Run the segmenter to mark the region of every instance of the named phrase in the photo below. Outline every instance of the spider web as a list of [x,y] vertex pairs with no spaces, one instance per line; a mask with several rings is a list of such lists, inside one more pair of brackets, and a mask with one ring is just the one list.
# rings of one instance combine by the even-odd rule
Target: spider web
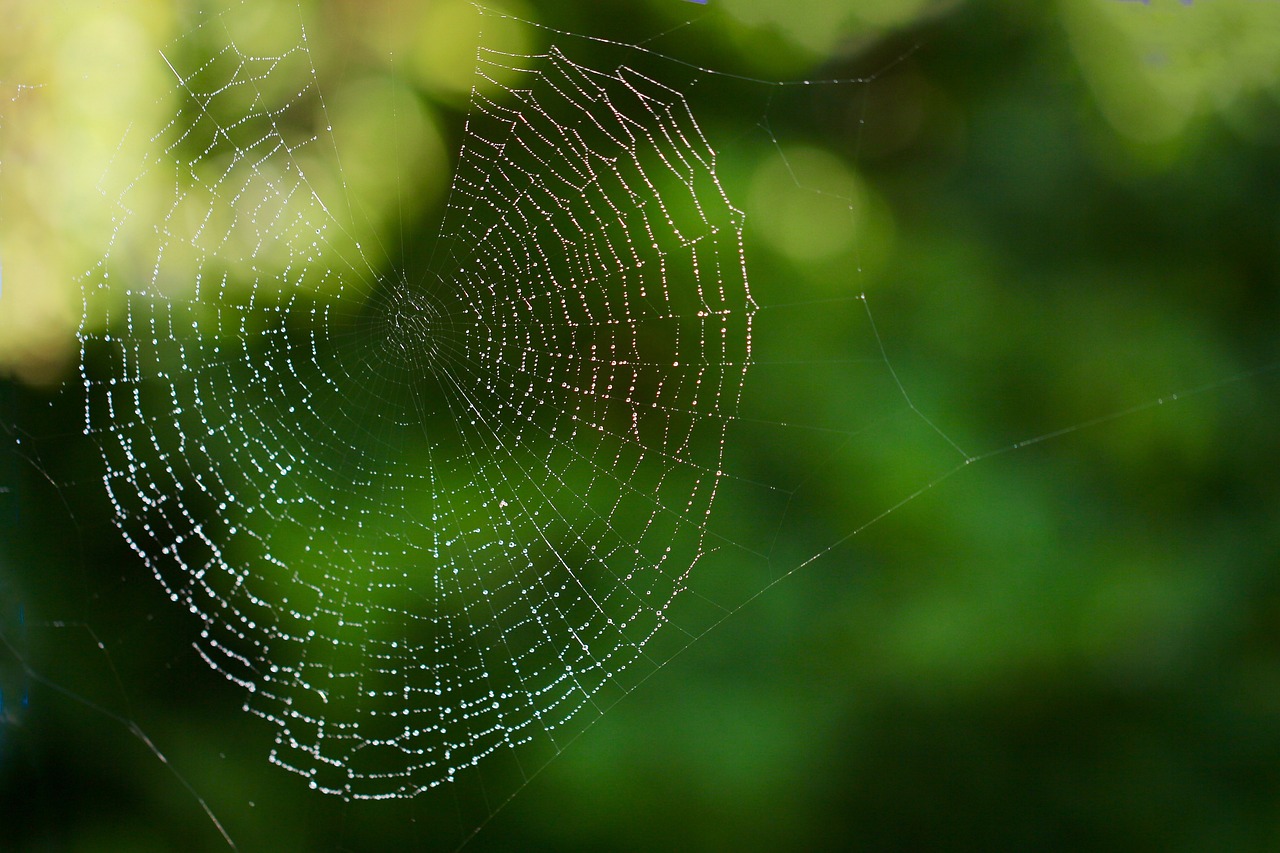
[[[170,60],[182,106],[119,197],[112,246],[87,279],[82,346],[85,431],[100,448],[117,527],[172,600],[198,619],[201,658],[247,692],[245,708],[275,725],[272,759],[322,791],[356,799],[414,796],[494,757],[551,754],[658,664],[645,652],[658,631],[683,631],[667,613],[699,565],[722,477],[727,426],[734,420],[751,357],[754,304],[747,285],[741,214],[720,185],[715,156],[683,94],[625,65],[594,68],[557,46],[528,57],[480,47],[474,88],[439,238],[427,253],[381,243],[370,212],[349,187],[304,27],[292,47],[267,56],[240,46],[230,18],[219,16],[190,35],[216,44],[194,68]],[[161,211],[146,208],[158,187],[168,200]]]
[[[1036,421],[997,426],[984,419],[1031,385],[981,392],[956,379],[973,365],[951,349],[918,340],[904,348],[930,361],[926,371],[896,360],[900,329],[881,339],[859,289],[878,285],[876,216],[830,165],[862,142],[859,99],[891,138],[895,121],[865,78],[780,83],[748,79],[662,56],[706,56],[675,39],[647,47],[546,29],[520,49],[489,34],[515,21],[486,14],[464,131],[446,147],[458,160],[439,212],[410,133],[380,173],[350,135],[376,132],[342,109],[347,76],[363,73],[357,49],[334,50],[307,4],[286,4],[283,22],[263,4],[234,3],[226,14],[200,17],[164,55],[163,131],[139,108],[100,189],[115,213],[108,252],[85,278],[79,387],[53,401],[0,401],[0,410],[33,410],[33,425],[0,423],[14,450],[0,496],[22,506],[22,471],[52,488],[76,534],[32,534],[15,509],[6,551],[32,542],[27,583],[0,592],[4,701],[0,726],[42,716],[56,703],[121,726],[188,792],[230,846],[265,815],[291,839],[288,810],[328,808],[260,761],[263,753],[325,793],[363,802],[305,815],[306,832],[332,827],[342,848],[359,842],[358,818],[376,816],[376,838],[413,834],[418,847],[467,839],[603,711],[731,613],[720,635],[731,649],[685,685],[704,720],[696,744],[638,710],[632,751],[585,756],[644,789],[643,749],[668,777],[723,719],[750,741],[785,742],[798,717],[755,711],[706,687],[724,668],[743,666],[753,700],[793,676],[834,693],[847,688],[818,674],[824,605],[875,574],[875,536],[858,539],[858,569],[831,559],[853,536],[971,463],[1123,417],[1179,398],[1144,396],[1173,387],[1195,394],[1250,378],[1220,362],[1138,376],[1127,392]],[[986,312],[992,303],[897,283],[937,281],[937,242],[897,253],[882,300],[916,297]],[[207,679],[177,712],[191,750],[129,696],[180,697],[187,677]],[[157,580],[97,558],[121,537],[95,538],[104,491],[115,528]],[[103,475],[87,494],[61,409],[70,399]],[[1067,376],[1098,378],[1099,336],[1071,333]],[[786,214],[823,232],[793,244],[829,249],[828,261],[758,250],[796,236]],[[237,686],[228,690],[186,647],[150,643],[151,623],[171,616],[205,663]],[[393,50],[392,127],[409,126],[419,95],[397,75]],[[957,641],[928,608],[902,632],[949,649]],[[907,390],[923,384],[930,413],[951,396],[958,443],[917,408]],[[1022,646],[1018,619],[979,618],[990,645]],[[777,588],[760,620],[739,612],[750,600],[804,567],[811,582]],[[77,543],[84,591],[44,568]],[[212,724],[199,715],[243,695],[248,713]],[[776,792],[798,780],[750,769],[739,774]],[[891,601],[828,615],[843,630]],[[822,730],[811,700],[784,699]],[[787,145],[810,129],[825,151]],[[891,535],[900,547],[923,539],[919,528]],[[0,160],[0,180],[29,174]],[[756,802],[716,780],[724,798]],[[32,595],[41,573],[57,592]],[[259,773],[233,766],[242,749]],[[782,677],[759,683],[770,659]]]

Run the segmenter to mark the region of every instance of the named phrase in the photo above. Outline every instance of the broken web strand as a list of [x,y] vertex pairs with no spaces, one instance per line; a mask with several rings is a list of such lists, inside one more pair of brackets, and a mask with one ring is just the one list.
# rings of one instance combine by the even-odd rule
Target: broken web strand
[[[27,623],[24,619],[21,634],[52,632],[86,637],[95,653],[101,656],[120,701],[124,703],[122,712],[118,712],[45,676],[40,670],[30,664],[23,649],[18,643],[27,638],[14,638],[0,629],[0,646],[20,667],[30,682],[87,710],[96,717],[108,720],[122,728],[145,748],[171,775],[173,779],[194,801],[228,847],[236,850],[236,844],[204,797],[173,764],[136,720],[129,705],[129,694],[120,678],[107,646],[88,624],[59,621]],[[0,719],[0,726],[9,724],[10,720]]]

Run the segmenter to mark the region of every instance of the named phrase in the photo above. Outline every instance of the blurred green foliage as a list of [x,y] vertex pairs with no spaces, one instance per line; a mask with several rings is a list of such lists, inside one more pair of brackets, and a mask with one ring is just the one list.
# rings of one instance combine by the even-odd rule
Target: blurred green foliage
[[[1265,850],[1280,847],[1280,446],[1276,440],[1280,260],[1280,3],[1138,2],[826,4],[652,0],[646,3],[521,3],[512,10],[556,28],[646,44],[705,66],[759,78],[866,78],[857,85],[741,89],[757,99],[705,98],[697,104],[732,200],[746,209],[749,277],[761,310],[748,414],[731,432],[726,467],[773,489],[725,488],[713,530],[726,542],[695,580],[742,608],[626,696],[488,821],[467,849],[1038,849]],[[169,119],[168,81],[135,65],[193,27],[189,9],[8,2],[20,22],[0,43],[0,336],[0,436],[0,847],[24,850],[218,850],[226,845],[177,771],[245,850],[447,848],[496,806],[466,792],[358,808],[320,797],[264,760],[270,733],[190,648],[192,628],[120,540],[100,493],[101,459],[83,440],[76,391],[47,388],[73,374],[79,273],[101,255],[119,187],[105,165],[138,156],[130,141]],[[410,241],[430,242],[470,90],[476,19],[463,3],[333,2],[276,8],[307,20],[350,186],[368,201],[370,237],[408,221]],[[548,32],[515,29],[510,50],[535,51]],[[179,44],[217,51],[214,29]],[[415,190],[403,215],[394,196],[408,182]],[[706,75],[670,68],[671,85]]]

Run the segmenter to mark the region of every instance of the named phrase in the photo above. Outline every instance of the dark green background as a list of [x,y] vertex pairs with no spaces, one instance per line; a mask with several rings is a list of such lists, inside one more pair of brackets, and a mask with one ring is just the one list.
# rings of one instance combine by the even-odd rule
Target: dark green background
[[[752,471],[795,494],[792,509],[726,498],[713,528],[745,544],[761,523],[782,530],[769,561],[743,559],[727,597],[735,605],[761,592],[617,704],[483,827],[468,849],[1040,849],[1265,850],[1280,846],[1280,509],[1276,324],[1280,250],[1280,64],[1231,56],[1232,32],[1190,65],[1209,77],[1225,66],[1243,82],[1231,98],[1188,96],[1187,120],[1157,140],[1137,140],[1111,120],[1062,5],[960,3],[874,30],[851,22],[844,58],[817,56],[764,29],[702,22],[653,44],[704,65],[766,77],[874,77],[870,82],[707,106],[699,117],[725,153],[721,167],[736,202],[750,197],[751,174],[774,144],[821,147],[855,168],[894,223],[887,250],[860,231],[850,253],[815,262],[787,256],[747,222],[751,285],[761,297],[761,339],[813,363],[809,369],[753,370],[751,404],[769,423],[729,436]],[[451,792],[392,807],[351,807],[309,794],[301,781],[266,764],[270,727],[240,712],[237,689],[206,669],[190,648],[191,630],[112,528],[74,385],[58,394],[2,380],[0,473],[0,691],[0,849],[218,850],[222,841],[194,799],[141,740],[152,740],[246,850],[448,848],[476,824],[474,804]],[[675,0],[642,4],[537,4],[542,21],[639,42],[703,11]],[[892,388],[857,294],[864,290],[895,372],[924,416],[972,455],[1002,451],[949,475],[961,459]],[[1161,25],[1207,28],[1217,4],[1108,3]],[[1141,51],[1115,58],[1118,78],[1188,65]],[[835,308],[788,310],[782,303],[835,293]],[[826,438],[780,425],[783,420],[853,433]],[[455,143],[460,105],[438,105]],[[1067,428],[1066,434],[1014,449],[1013,444]],[[937,484],[870,524],[917,489]]]

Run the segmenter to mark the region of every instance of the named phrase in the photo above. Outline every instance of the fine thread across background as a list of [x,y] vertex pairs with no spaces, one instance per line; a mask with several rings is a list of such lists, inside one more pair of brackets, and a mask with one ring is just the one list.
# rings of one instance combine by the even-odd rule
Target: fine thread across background
[[[390,190],[363,174],[302,15],[274,52],[241,46],[247,6],[202,20],[161,57],[173,78],[178,112],[132,164],[114,163],[112,246],[86,277],[81,380],[85,434],[100,451],[115,526],[176,607],[194,617],[198,657],[234,683],[274,738],[269,760],[344,801],[412,799],[441,787],[460,802],[454,827],[463,845],[604,714],[692,645],[796,574],[841,551],[853,538],[973,465],[1165,405],[1269,378],[1277,364],[1219,373],[1013,442],[956,434],[888,327],[862,258],[875,213],[857,188],[814,186],[805,174],[826,161],[774,132],[791,93],[827,89],[855,102],[879,75],[775,82],[669,58],[648,46],[696,27],[681,24],[635,47],[480,10],[481,47],[441,226],[425,242],[411,230],[409,166],[395,165]],[[769,161],[800,195],[835,202],[824,232],[852,227],[854,261],[823,281],[837,292],[793,289],[753,221],[752,188],[767,184]],[[108,643],[85,621],[45,619],[32,628],[86,636],[111,673],[120,711],[64,684],[4,637],[28,678],[123,726],[171,771],[227,843],[235,845],[211,800],[138,723]],[[835,509],[822,470],[853,468],[861,448],[917,448],[926,462],[853,515]],[[486,47],[490,26],[541,31],[548,46],[518,51]],[[409,86],[379,90],[396,129],[415,120]],[[19,451],[60,495],[97,485],[59,480],[43,454]],[[745,180],[743,150],[767,152],[755,181]],[[739,111],[734,124],[714,110],[727,102]],[[887,61],[885,72],[916,53],[914,46]],[[16,446],[29,435],[4,426]]]

